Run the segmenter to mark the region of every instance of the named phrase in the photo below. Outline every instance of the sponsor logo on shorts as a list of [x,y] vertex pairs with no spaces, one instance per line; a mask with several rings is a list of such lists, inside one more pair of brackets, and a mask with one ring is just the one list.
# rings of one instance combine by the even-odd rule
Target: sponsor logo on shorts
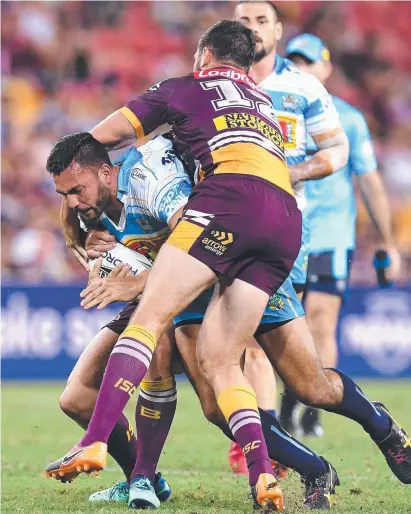
[[278,311],[283,309],[284,305],[284,301],[280,296],[280,295],[276,293],[271,297],[270,298],[267,306],[270,310],[274,310]]
[[234,242],[235,234],[224,229],[219,227],[216,227],[207,234],[202,238],[201,242],[204,246],[205,250],[209,251],[213,253],[218,256],[223,255],[226,251],[228,246]]

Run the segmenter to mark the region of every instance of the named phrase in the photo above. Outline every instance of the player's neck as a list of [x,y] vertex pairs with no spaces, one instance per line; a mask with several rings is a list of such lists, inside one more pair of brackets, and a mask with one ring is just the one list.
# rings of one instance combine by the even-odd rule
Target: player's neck
[[259,61],[254,63],[251,68],[249,75],[254,81],[257,84],[261,83],[264,80],[273,72],[275,65],[276,55],[277,55],[276,51],[273,51],[264,57]]

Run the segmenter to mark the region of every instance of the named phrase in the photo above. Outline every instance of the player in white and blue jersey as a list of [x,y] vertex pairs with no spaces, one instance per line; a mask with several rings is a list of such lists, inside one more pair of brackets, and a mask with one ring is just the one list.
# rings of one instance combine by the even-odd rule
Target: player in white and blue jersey
[[[335,367],[337,363],[336,327],[340,308],[347,289],[350,268],[355,248],[356,205],[353,180],[355,176],[363,197],[365,205],[380,237],[379,248],[387,252],[391,264],[385,272],[390,280],[395,280],[399,267],[399,258],[393,242],[390,210],[382,181],[378,172],[378,165],[366,120],[360,111],[340,98],[333,96],[332,100],[350,144],[349,159],[347,165],[331,176],[319,181],[309,181],[305,183],[305,188],[308,205],[306,212],[310,227],[310,245],[308,267],[308,280],[305,307],[307,316],[324,367]],[[309,34],[303,34],[291,40],[287,47],[287,55],[301,71],[311,73],[324,83],[332,72],[329,50],[317,36]],[[301,420],[305,434],[322,435],[322,430],[319,421],[319,411],[307,408]],[[285,394],[281,420],[286,429],[293,429],[291,420],[296,418],[293,414],[297,402]],[[317,152],[317,146],[309,136],[307,148],[308,159]]]
[[[63,137],[55,146],[47,162],[47,168],[53,177],[56,189],[65,199],[69,208],[80,217],[87,228],[106,228],[117,242],[129,248],[132,255],[142,254],[149,267],[164,241],[178,222],[192,189],[191,182],[170,138],[159,136],[138,149],[133,147],[112,162],[104,147],[90,133],[79,133]],[[170,496],[170,488],[161,476],[155,473],[155,468],[174,416],[176,401],[175,379],[171,369],[171,337],[166,334],[160,342],[159,352],[142,384],[138,403],[141,411],[138,427],[139,443],[133,433],[132,426],[123,414],[117,422],[108,442],[108,451],[120,465],[128,482],[133,478],[138,482],[140,497],[134,501],[157,507]],[[91,295],[84,296],[82,305],[88,308],[94,305],[95,296],[104,296],[106,305],[112,301],[129,301],[119,315],[102,329],[84,350],[72,372],[60,400],[61,409],[82,427],[86,429],[90,420],[110,353],[135,310],[137,298],[144,288],[147,271],[130,277],[125,266],[104,280],[98,279],[98,266],[91,272]],[[122,482],[111,489],[93,494],[89,501],[129,501],[129,487],[127,482]],[[56,469],[71,466],[73,458],[64,458],[50,464],[46,469],[47,476],[60,477]],[[107,297],[101,289],[101,281],[115,288]],[[154,438],[152,431],[156,422],[161,422],[161,429]],[[114,243],[109,240],[105,242],[105,249],[115,252]],[[122,390],[130,392],[131,384],[121,384]],[[70,481],[74,476],[70,474],[64,479]],[[139,450],[139,444],[145,447]]]

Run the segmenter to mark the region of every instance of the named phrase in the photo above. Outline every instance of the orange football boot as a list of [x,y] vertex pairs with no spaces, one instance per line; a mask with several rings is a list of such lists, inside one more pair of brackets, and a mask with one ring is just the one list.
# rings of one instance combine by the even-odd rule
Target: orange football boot
[[268,473],[261,473],[255,486],[255,500],[261,507],[264,512],[281,512],[283,508],[283,493],[275,477]]
[[107,455],[107,444],[102,442],[95,442],[88,446],[82,448],[76,445],[63,457],[49,464],[46,469],[46,478],[52,477],[63,482],[70,482],[76,478],[82,472],[89,474],[93,472],[97,474],[106,467]]

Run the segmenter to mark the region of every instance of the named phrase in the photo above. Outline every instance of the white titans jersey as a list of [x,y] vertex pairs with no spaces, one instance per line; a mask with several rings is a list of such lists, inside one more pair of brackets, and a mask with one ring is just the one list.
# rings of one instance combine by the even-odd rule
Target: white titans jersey
[[181,162],[175,153],[171,141],[163,136],[157,136],[138,149],[134,147],[115,159],[113,163],[120,167],[118,182],[117,198],[122,202],[124,206],[118,225],[103,213],[100,220],[107,230],[114,235],[119,242],[153,260],[163,242],[168,236],[170,232],[168,224],[170,220],[177,211],[186,204],[191,193],[192,187],[188,176]]
[[[289,166],[301,163],[306,159],[307,139],[307,132],[311,136],[335,129],[340,127],[339,117],[330,95],[321,83],[312,75],[298,70],[291,61],[277,55],[273,72],[259,84],[270,96],[283,133],[285,145],[285,157]],[[294,189],[299,209],[303,210],[307,204],[304,192],[304,182],[299,182]]]

